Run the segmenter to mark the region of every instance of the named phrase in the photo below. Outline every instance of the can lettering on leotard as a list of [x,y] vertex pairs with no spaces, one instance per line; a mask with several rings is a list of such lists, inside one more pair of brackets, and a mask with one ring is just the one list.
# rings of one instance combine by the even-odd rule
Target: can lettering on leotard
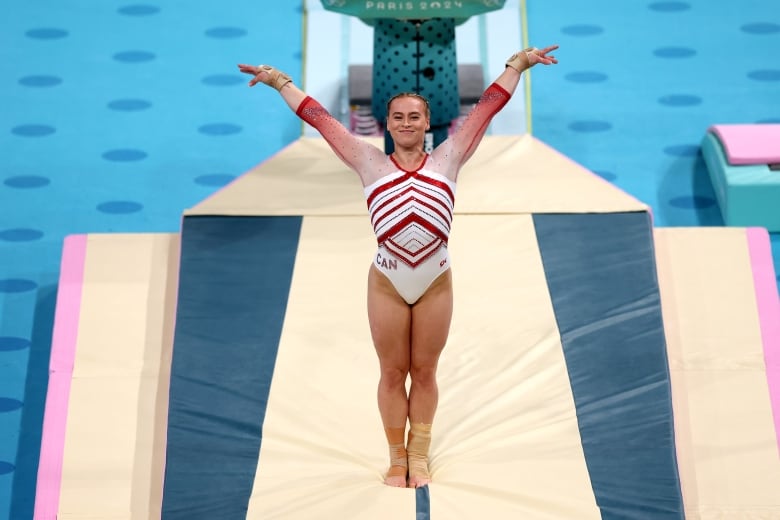
[[397,259],[389,259],[382,256],[381,253],[377,253],[376,262],[378,266],[387,269],[397,270]]

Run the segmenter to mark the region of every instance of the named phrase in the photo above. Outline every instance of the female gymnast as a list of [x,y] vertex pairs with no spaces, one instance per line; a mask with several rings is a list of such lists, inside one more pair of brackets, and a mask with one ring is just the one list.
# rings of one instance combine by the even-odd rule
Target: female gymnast
[[[379,361],[378,405],[389,447],[390,461],[384,482],[389,486],[417,488],[431,482],[428,459],[432,425],[438,401],[436,374],[439,358],[448,337],[453,308],[453,290],[447,243],[453,216],[455,188],[459,170],[475,151],[491,120],[507,103],[518,85],[522,72],[537,64],[549,65],[559,63],[552,53],[559,47],[555,45],[541,49],[529,48],[513,54],[508,60],[504,70],[487,89],[459,128],[428,155],[424,150],[424,136],[430,125],[430,107],[425,97],[412,93],[399,93],[387,102],[387,129],[394,143],[394,151],[390,154],[354,135],[315,100],[296,86],[288,75],[268,65],[238,65],[241,72],[251,75],[249,87],[261,82],[275,88],[293,111],[319,132],[342,161],[358,174],[363,186],[370,218],[376,234],[378,247],[368,274],[367,312],[372,338]],[[407,376],[412,379],[408,395],[406,389]],[[408,440],[405,444],[407,420],[409,425]]]

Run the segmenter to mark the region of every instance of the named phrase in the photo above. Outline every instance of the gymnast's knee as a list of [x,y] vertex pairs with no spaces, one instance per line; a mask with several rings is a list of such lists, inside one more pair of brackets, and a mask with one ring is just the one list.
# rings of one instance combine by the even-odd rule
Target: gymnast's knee
[[431,366],[423,365],[421,366],[415,366],[411,367],[410,374],[411,380],[413,384],[425,387],[436,387],[436,366]]
[[406,368],[400,367],[393,367],[391,368],[383,368],[381,371],[380,384],[388,388],[404,387],[410,371]]

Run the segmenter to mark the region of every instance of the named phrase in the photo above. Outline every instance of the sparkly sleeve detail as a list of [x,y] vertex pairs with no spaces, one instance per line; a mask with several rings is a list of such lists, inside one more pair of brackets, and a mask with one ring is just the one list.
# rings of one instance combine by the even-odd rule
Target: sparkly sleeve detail
[[462,154],[460,164],[465,163],[471,156],[477,147],[493,117],[507,104],[511,96],[509,92],[494,82],[483,93],[480,99],[453,137],[455,141],[455,148]]
[[296,114],[303,120],[315,128],[319,129],[317,125],[322,123],[324,119],[332,119],[331,115],[320,103],[310,96],[306,96],[297,109]]
[[308,95],[301,103],[295,112],[299,117],[318,131],[336,154],[343,162],[358,173],[363,178],[365,168],[369,166],[372,159],[378,152],[380,157],[385,156],[379,150],[363,141],[353,134],[324,108],[318,101]]

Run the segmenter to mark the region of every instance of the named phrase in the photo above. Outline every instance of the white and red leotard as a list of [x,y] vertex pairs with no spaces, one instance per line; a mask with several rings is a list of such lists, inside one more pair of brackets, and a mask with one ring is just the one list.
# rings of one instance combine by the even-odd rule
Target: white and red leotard
[[416,171],[406,171],[396,163],[400,171],[384,176],[364,189],[371,220],[379,246],[375,259],[375,266],[389,278],[400,295],[409,303],[414,303],[440,274],[449,268],[447,245],[454,209],[455,183],[441,175],[424,169],[428,157],[427,154]]
[[299,116],[319,131],[339,157],[359,175],[363,184],[370,217],[377,237],[378,249],[373,263],[390,281],[402,298],[411,305],[421,297],[436,278],[450,267],[447,244],[453,217],[456,181],[460,168],[473,153],[493,116],[508,102],[510,94],[496,83],[488,87],[475,107],[457,131],[441,144],[413,171],[405,170],[383,151],[351,133],[313,98],[307,96],[296,111]]

